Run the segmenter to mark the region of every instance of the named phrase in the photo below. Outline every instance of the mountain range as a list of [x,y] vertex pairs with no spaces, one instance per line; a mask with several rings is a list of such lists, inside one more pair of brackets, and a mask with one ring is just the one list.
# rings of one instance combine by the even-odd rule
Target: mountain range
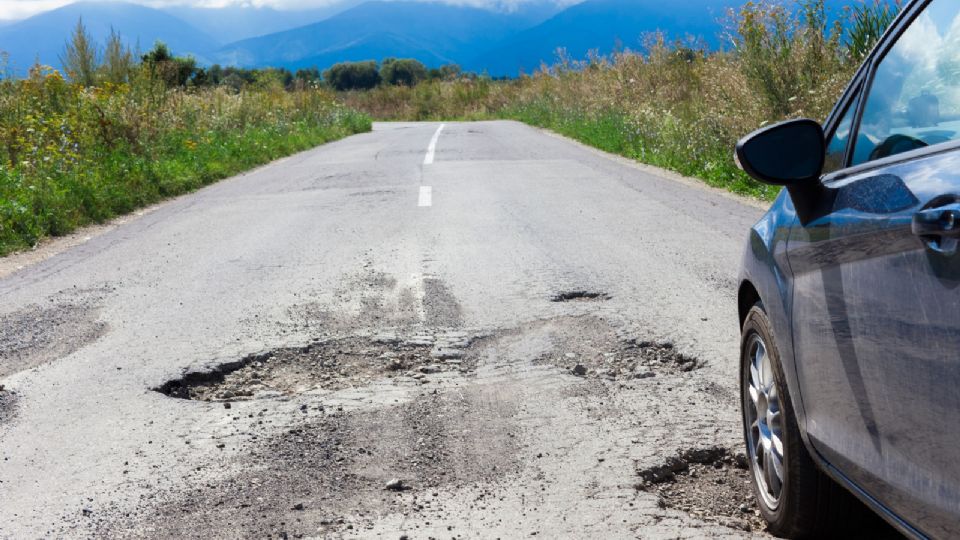
[[[552,63],[561,47],[573,59],[583,59],[592,50],[604,55],[620,48],[640,49],[643,34],[661,30],[672,38],[692,37],[711,47],[719,47],[723,16],[728,8],[740,6],[745,0],[684,0],[678,3],[661,0],[586,0],[564,8],[554,0],[539,0],[494,10],[427,1],[342,0],[330,6],[311,10],[285,11],[264,7],[239,6],[220,8],[172,7],[161,9],[117,1],[79,2],[0,26],[0,51],[7,52],[14,71],[22,73],[36,61],[57,67],[67,38],[80,18],[97,42],[102,43],[113,27],[127,43],[146,51],[158,40],[165,42],[177,55],[193,55],[202,65],[215,63],[245,67],[326,68],[337,62],[398,57],[415,58],[432,67],[450,63],[496,76],[512,76],[537,69],[542,62]],[[835,8],[852,0],[831,0],[828,4]]]
[[0,50],[9,54],[9,62],[14,71],[22,73],[37,61],[43,64],[58,67],[65,43],[81,17],[88,31],[98,43],[103,44],[113,27],[133,48],[147,49],[160,39],[180,54],[191,54],[200,59],[205,59],[207,53],[216,49],[220,45],[206,33],[190,25],[179,18],[165,12],[137,4],[118,2],[83,2],[69,5],[17,22],[6,25],[0,29]]
[[280,65],[291,68],[330,65],[339,61],[353,61],[391,57],[415,58],[431,66],[462,62],[470,50],[484,50],[530,26],[532,22],[522,15],[501,13],[482,9],[441,4],[402,2],[370,1],[320,22],[290,30],[241,41],[222,48],[215,54],[215,60],[222,64],[252,67]]

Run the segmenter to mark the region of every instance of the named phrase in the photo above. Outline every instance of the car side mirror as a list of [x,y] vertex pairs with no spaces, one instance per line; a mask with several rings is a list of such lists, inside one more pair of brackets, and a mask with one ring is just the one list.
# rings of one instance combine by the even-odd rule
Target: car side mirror
[[740,140],[736,146],[736,160],[741,169],[758,181],[767,184],[791,187],[810,183],[819,179],[824,166],[826,149],[823,130],[819,123],[808,119],[797,119],[776,124],[756,131]]

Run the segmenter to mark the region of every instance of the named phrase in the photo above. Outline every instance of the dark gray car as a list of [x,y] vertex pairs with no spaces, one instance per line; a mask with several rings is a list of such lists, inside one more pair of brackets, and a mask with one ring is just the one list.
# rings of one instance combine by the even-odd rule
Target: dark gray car
[[758,503],[773,532],[787,537],[825,534],[847,518],[842,502],[851,492],[904,533],[916,537],[960,538],[960,142],[960,0],[917,0],[906,6],[851,83],[824,126],[809,120],[790,121],[756,132],[739,143],[736,156],[744,170],[763,182],[786,186],[769,212],[753,227],[746,252],[739,295],[742,330],[741,374],[744,429]]

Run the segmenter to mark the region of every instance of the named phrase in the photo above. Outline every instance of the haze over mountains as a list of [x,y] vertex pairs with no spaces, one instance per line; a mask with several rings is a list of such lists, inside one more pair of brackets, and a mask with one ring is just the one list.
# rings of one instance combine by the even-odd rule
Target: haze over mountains
[[485,50],[536,23],[521,13],[499,13],[482,9],[441,4],[371,1],[315,24],[234,43],[219,50],[214,56],[218,63],[245,67],[282,66],[293,68],[314,66],[323,67],[341,61],[354,61],[394,56],[415,58],[430,66],[464,62],[473,51]]
[[[514,76],[522,70],[528,72],[555,60],[557,48],[565,48],[570,57],[581,60],[593,49],[604,55],[618,48],[640,48],[643,34],[659,30],[674,38],[692,36],[715,48],[722,30],[721,18],[729,7],[739,6],[744,0],[684,0],[678,3],[661,0],[589,0],[564,8],[554,0],[534,0],[512,10],[475,8],[435,2],[343,0],[328,7],[290,12],[264,7],[195,8],[183,6],[158,9],[130,3],[101,1],[76,3],[15,22],[0,25],[0,51],[7,51],[13,71],[23,73],[35,60],[57,67],[66,40],[80,16],[95,39],[102,43],[112,27],[130,44],[146,51],[159,39],[179,55],[194,55],[202,65],[216,63],[246,67],[326,68],[337,62],[398,57],[413,57],[432,67],[454,62],[469,70],[489,73],[495,76]],[[844,0],[831,0],[834,7]]]

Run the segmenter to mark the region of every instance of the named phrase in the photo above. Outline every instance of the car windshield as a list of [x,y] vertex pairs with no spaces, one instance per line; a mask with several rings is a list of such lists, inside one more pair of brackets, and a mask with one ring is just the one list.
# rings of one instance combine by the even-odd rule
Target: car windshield
[[852,161],[854,165],[903,152],[960,138],[960,16],[957,3],[949,1],[933,1],[903,34],[880,64],[866,103]]

